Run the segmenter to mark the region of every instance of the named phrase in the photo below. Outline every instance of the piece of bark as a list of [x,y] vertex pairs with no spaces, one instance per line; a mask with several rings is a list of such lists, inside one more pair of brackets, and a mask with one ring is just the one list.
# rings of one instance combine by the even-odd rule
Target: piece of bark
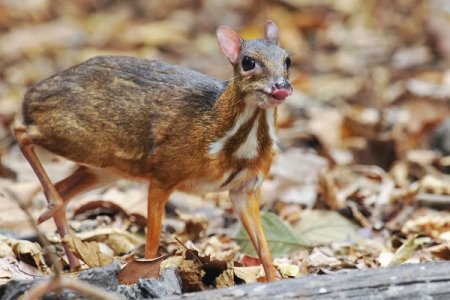
[[[134,299],[157,298],[174,295],[181,294],[181,280],[177,272],[174,268],[167,268],[163,270],[159,278],[149,278],[141,279],[136,283],[132,285],[118,285],[117,274],[120,268],[120,264],[114,263],[105,267],[89,269],[80,273],[78,279],[111,292],[117,293],[117,296],[125,297],[127,299]],[[6,284],[0,287],[0,299],[5,300],[14,300],[27,291],[34,285],[45,280],[49,280],[49,277],[30,280],[13,280]],[[65,290],[59,295],[52,293],[44,297],[45,300],[62,299],[88,299],[90,298],[67,289],[63,289]]]
[[373,269],[362,271],[357,270],[329,275],[313,276],[306,276],[298,279],[284,280],[267,284],[258,284],[242,285],[230,288],[187,294],[181,296],[164,298],[168,300],[185,299],[207,300],[216,299],[253,299],[257,300],[264,299],[363,299],[450,299],[450,262],[430,262],[432,263],[408,264],[390,268]]
[[[78,279],[112,292],[116,292],[118,287],[117,274],[120,268],[120,264],[116,263],[100,268],[94,268],[83,271],[79,274]],[[49,280],[51,277],[44,277],[32,280],[12,280],[0,288],[0,299],[9,300],[17,299],[19,296],[23,294],[36,284],[45,280]],[[69,290],[65,290],[61,295],[61,299],[86,299],[86,298]],[[44,297],[44,299],[59,299],[59,297],[53,293]]]

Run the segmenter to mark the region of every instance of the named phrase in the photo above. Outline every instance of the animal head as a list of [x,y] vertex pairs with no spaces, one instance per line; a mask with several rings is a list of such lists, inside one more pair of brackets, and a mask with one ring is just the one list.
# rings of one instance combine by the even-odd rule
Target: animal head
[[267,20],[264,26],[264,37],[261,39],[249,40],[245,40],[240,37],[238,33],[227,27],[219,27],[217,30],[217,37],[219,46],[225,56],[232,65],[234,69],[234,80],[236,80],[241,93],[245,95],[254,95],[257,97],[246,97],[247,101],[256,101],[261,108],[266,108],[275,106],[283,102],[292,92],[292,88],[288,80],[291,60],[288,54],[283,48],[279,47],[279,31],[277,26],[273,21]]

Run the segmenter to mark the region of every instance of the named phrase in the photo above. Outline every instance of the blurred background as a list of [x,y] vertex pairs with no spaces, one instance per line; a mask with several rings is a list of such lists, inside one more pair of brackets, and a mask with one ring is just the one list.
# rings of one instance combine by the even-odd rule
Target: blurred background
[[[292,79],[296,91],[282,111],[280,122],[281,127],[295,127],[296,135],[304,124],[293,124],[309,117],[316,121],[310,129],[320,135],[321,141],[330,147],[352,147],[357,160],[366,163],[375,163],[388,169],[398,151],[420,143],[425,130],[437,124],[448,114],[449,76],[447,59],[450,55],[449,28],[450,3],[444,0],[398,0],[394,1],[320,0],[180,1],[138,0],[134,1],[90,0],[63,1],[57,0],[0,0],[0,111],[2,123],[8,125],[26,89],[35,83],[59,71],[97,55],[108,54],[129,55],[161,60],[190,67],[222,79],[231,77],[231,68],[218,49],[215,37],[216,26],[225,25],[238,30],[244,38],[260,38],[264,20],[273,19],[279,24],[281,35],[281,45],[290,52],[293,60]],[[368,143],[375,148],[376,155],[357,152]],[[404,139],[401,145],[389,143],[391,136]],[[337,130],[346,121],[344,139]],[[339,108],[317,112],[316,106]],[[8,134],[4,129],[1,138],[4,146]],[[329,126],[327,130],[316,126]]]
[[[369,239],[380,238],[380,244],[368,252],[369,259],[359,262],[367,266],[388,264],[376,257],[385,250],[393,255],[402,242],[386,247],[386,242],[394,234],[403,239],[418,233],[433,239],[433,243],[448,245],[450,227],[442,220],[450,220],[447,210],[450,206],[450,122],[444,122],[450,115],[450,0],[232,0],[228,1],[212,0],[144,0],[128,1],[106,0],[0,0],[0,148],[2,185],[12,189],[31,204],[41,199],[35,207],[37,214],[45,205],[42,195],[37,197],[39,187],[34,176],[14,145],[9,128],[25,91],[33,84],[59,71],[97,55],[109,54],[128,55],[160,60],[189,67],[222,79],[231,77],[232,69],[219,50],[215,38],[216,26],[225,25],[237,30],[244,38],[259,38],[262,34],[263,21],[273,19],[279,25],[281,45],[291,54],[293,63],[291,79],[295,92],[279,110],[280,144],[281,152],[264,187],[263,197],[266,209],[275,212],[298,232],[306,232],[305,225],[323,215],[306,213],[307,209],[325,209],[339,212],[339,216],[358,226],[336,221],[351,232],[366,229],[364,237]],[[143,211],[145,192],[124,194],[120,188],[95,196],[110,201],[116,198],[126,213]],[[216,201],[207,213],[211,222],[223,222],[206,228],[210,233],[226,226],[230,208],[219,195],[209,197]],[[23,224],[18,223],[15,205],[3,200],[0,227],[23,231]],[[52,167],[53,160],[48,160],[51,175],[58,179],[72,167],[59,162]],[[182,207],[186,196],[175,196],[169,207]],[[206,208],[191,197],[189,208],[199,211]],[[418,260],[436,259],[428,252]],[[169,219],[169,227],[181,228],[177,222]],[[132,199],[143,200],[132,208]],[[331,234],[331,241],[338,241],[336,235]]]

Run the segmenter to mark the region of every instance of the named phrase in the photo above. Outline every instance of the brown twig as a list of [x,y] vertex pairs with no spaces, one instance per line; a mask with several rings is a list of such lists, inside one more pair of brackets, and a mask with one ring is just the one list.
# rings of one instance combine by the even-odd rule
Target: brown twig
[[[21,300],[33,300],[38,299],[54,291],[62,291],[63,288],[75,291],[88,297],[91,299],[118,300],[123,298],[114,293],[109,292],[91,284],[74,279],[62,276],[62,271],[56,255],[50,251],[49,254],[49,258],[54,268],[54,276],[48,280],[35,284],[28,292],[19,298]],[[35,230],[39,240],[43,246],[49,248],[49,243],[45,236],[39,229],[33,217],[26,206],[20,201],[13,191],[6,189],[6,191],[13,200],[17,203],[20,208],[26,215],[29,222]]]
[[190,249],[185,246],[187,245],[184,245],[184,243],[180,241],[177,237],[173,238],[184,248],[185,248],[186,251],[189,252],[200,265],[203,265],[199,257]]
[[90,299],[109,300],[115,300],[124,299],[116,294],[108,292],[96,286],[77,280],[61,276],[59,277],[53,277],[52,279],[39,283],[35,285],[25,294],[20,297],[19,300],[33,300],[38,299],[46,295],[52,291],[60,290],[64,289],[69,289],[77,292],[86,296]]

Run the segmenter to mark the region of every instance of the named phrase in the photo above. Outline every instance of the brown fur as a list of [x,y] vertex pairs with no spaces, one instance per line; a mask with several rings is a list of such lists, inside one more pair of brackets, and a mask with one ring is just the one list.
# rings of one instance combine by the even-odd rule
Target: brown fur
[[208,144],[221,137],[233,124],[246,104],[242,102],[236,105],[236,101],[245,97],[236,81],[222,82],[193,71],[159,62],[127,57],[97,57],[60,73],[36,85],[25,96],[23,106],[23,118],[31,141],[50,151],[77,162],[91,166],[110,169],[129,177],[155,180],[167,187],[175,187],[186,179],[213,175],[227,168],[240,169],[249,167],[258,169],[257,164],[266,173],[272,157],[270,153],[271,143],[267,138],[267,132],[264,128],[264,111],[258,108],[253,119],[259,118],[262,125],[259,131],[261,155],[252,161],[238,160],[231,155],[239,146],[255,122],[251,121],[227,144],[225,153],[213,161],[207,154]]
[[[254,94],[261,98],[261,90],[274,82],[275,78],[288,77],[284,63],[287,55],[285,51],[272,42],[263,40],[242,41],[239,60],[245,55],[252,55],[261,67],[252,72],[243,72],[239,64],[234,64],[234,78],[229,81],[221,81],[192,70],[156,61],[128,57],[112,56],[96,57],[59,73],[37,84],[28,91],[23,100],[23,124],[16,127],[16,136],[23,152],[42,182],[51,208],[41,216],[41,221],[54,216],[61,236],[66,233],[65,215],[56,209],[78,193],[104,183],[102,178],[115,179],[115,175],[150,181],[148,214],[150,219],[148,228],[146,256],[156,256],[163,207],[173,190],[192,191],[197,183],[205,179],[209,182],[222,180],[220,187],[226,187],[244,170],[243,177],[232,189],[236,199],[245,193],[249,203],[239,208],[247,230],[259,229],[252,241],[256,243],[266,242],[264,237],[255,238],[263,234],[258,212],[259,178],[268,173],[273,157],[273,141],[270,135],[266,117],[267,111],[258,107],[248,96]],[[57,185],[54,189],[33,150],[35,144],[84,166]],[[238,120],[248,105],[255,108],[253,115],[226,141],[218,155],[210,155],[208,151],[210,145],[225,136]],[[257,155],[251,159],[237,158],[234,154],[246,140],[254,126],[258,126],[257,137]],[[261,243],[264,267],[272,280],[275,274],[268,267],[271,263],[267,245]],[[57,194],[66,189],[63,197]]]

